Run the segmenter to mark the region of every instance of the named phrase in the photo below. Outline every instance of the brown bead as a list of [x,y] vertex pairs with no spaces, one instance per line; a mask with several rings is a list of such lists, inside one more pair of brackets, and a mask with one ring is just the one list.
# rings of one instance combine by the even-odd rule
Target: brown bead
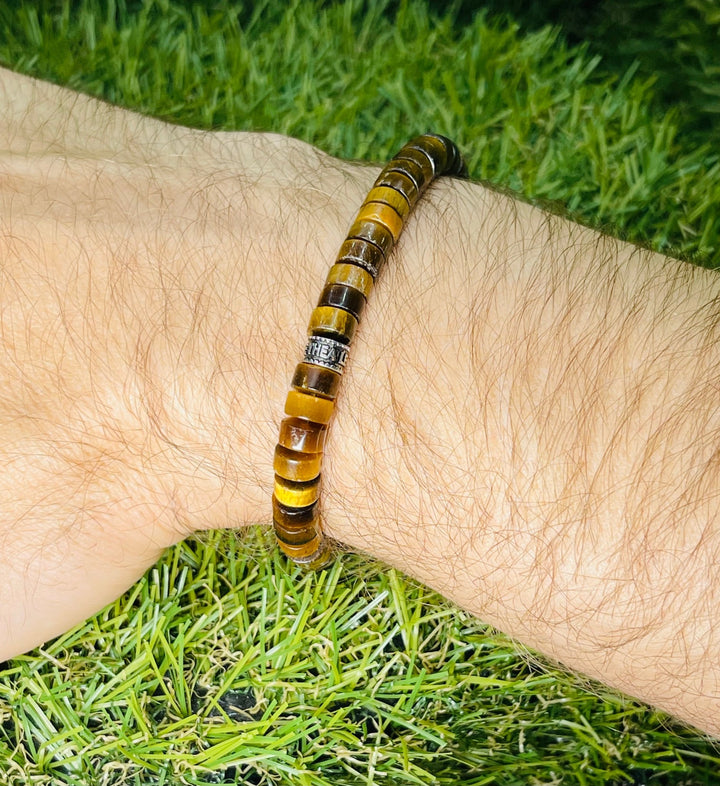
[[[467,177],[468,173],[466,164],[459,150],[453,141],[446,137],[438,134],[426,134],[409,143],[408,146],[416,146],[424,149],[432,156],[433,141],[437,141],[446,148],[446,161],[443,167],[435,169],[438,175],[445,175],[463,177]],[[418,141],[417,145],[413,144]]]
[[336,397],[339,386],[341,375],[331,369],[311,363],[300,362],[296,367],[291,383],[293,387],[300,389],[325,398],[332,399]]
[[419,196],[419,191],[416,183],[412,178],[400,171],[385,168],[375,182],[375,187],[390,187],[400,192],[408,202],[411,207],[415,204]]
[[358,322],[354,315],[345,309],[322,305],[316,307],[312,312],[308,327],[308,335],[324,335],[349,344],[353,338]]
[[[319,453],[323,451],[328,427],[300,418],[284,418],[281,422],[278,443],[288,449],[305,453]],[[293,386],[295,383],[295,377],[293,377]]]
[[284,505],[273,495],[272,505],[274,530],[279,546],[287,556],[297,562],[309,563],[320,558],[325,546],[318,510],[317,501],[309,506],[299,509],[290,508]]
[[319,527],[319,517],[318,502],[316,501],[310,505],[302,508],[294,508],[284,505],[273,495],[272,503],[273,507],[273,519],[275,523],[281,527],[283,531],[295,532]]
[[278,536],[278,544],[285,555],[294,562],[301,565],[311,570],[315,570],[320,568],[327,564],[330,555],[326,549],[326,542],[322,534],[318,532],[307,542],[299,545],[291,544],[285,542]]
[[304,553],[309,555],[317,550],[318,546],[316,541],[321,535],[317,527],[311,527],[306,529],[295,531],[284,529],[276,525],[275,530],[276,537],[282,542],[283,546],[289,546],[294,548],[288,549],[283,548],[286,554],[292,553],[296,555],[301,547],[311,543],[307,550],[303,550]]
[[362,239],[373,243],[380,248],[386,259],[394,245],[394,238],[392,232],[383,224],[373,220],[361,221],[356,220],[351,227],[348,235],[348,239]]
[[336,263],[331,267],[326,280],[326,285],[336,284],[343,284],[360,291],[366,299],[369,295],[374,282],[372,275],[365,268],[355,264],[349,263]]
[[[276,536],[286,544],[299,546],[313,540],[320,532],[320,524],[317,515],[305,526],[301,526],[295,527],[288,524],[287,519],[283,516],[278,516],[274,511],[273,520]],[[317,508],[316,503],[311,508]]]
[[366,239],[358,238],[348,238],[343,243],[340,249],[337,259],[337,264],[346,260],[364,268],[369,272],[374,279],[384,263],[386,258],[384,253],[378,245]]
[[302,482],[313,480],[319,476],[322,462],[322,453],[304,453],[288,449],[279,444],[275,447],[274,462],[274,470],[276,474],[287,480]]
[[404,159],[394,158],[388,165],[388,172],[398,172],[412,181],[418,194],[410,204],[415,205],[422,195],[427,185],[421,169],[415,162]]
[[372,188],[365,200],[365,204],[375,202],[379,202],[391,206],[404,222],[410,212],[410,204],[407,198],[400,192],[393,188],[385,186],[381,186]]
[[425,134],[415,138],[408,143],[405,147],[419,149],[429,156],[433,164],[435,177],[445,173],[449,161],[452,162],[450,149],[446,143],[450,141],[437,135],[431,134]]
[[329,284],[324,287],[321,294],[318,302],[318,306],[327,306],[341,308],[352,313],[355,318],[359,321],[366,302],[366,298],[361,291],[353,287],[342,284]]
[[309,506],[317,500],[319,496],[320,480],[319,476],[313,480],[306,482],[297,482],[283,478],[276,474],[275,478],[274,493],[277,501],[286,506],[292,508],[301,508]]
[[334,401],[330,399],[324,398],[293,388],[288,392],[285,405],[285,414],[294,417],[303,418],[319,424],[327,424],[331,417],[334,407]]
[[397,162],[411,161],[417,165],[421,170],[425,188],[430,184],[435,177],[435,169],[433,160],[425,150],[419,148],[406,146],[400,150],[393,160]]
[[399,237],[403,227],[403,221],[399,214],[389,205],[378,202],[366,202],[361,208],[356,219],[357,222],[369,221],[378,222],[387,228],[391,232],[393,239],[395,243]]
[[466,163],[455,143],[445,137],[441,137],[448,148],[448,162],[444,174],[460,177],[468,177],[468,172]]

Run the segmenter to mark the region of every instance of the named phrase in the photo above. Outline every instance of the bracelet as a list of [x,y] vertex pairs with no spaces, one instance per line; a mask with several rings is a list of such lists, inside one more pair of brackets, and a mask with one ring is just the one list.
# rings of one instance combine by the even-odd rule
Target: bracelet
[[274,457],[275,484],[272,503],[274,529],[279,548],[294,562],[313,569],[328,562],[332,550],[322,528],[319,507],[322,453],[328,426],[351,342],[373,284],[400,235],[405,221],[425,190],[434,179],[442,175],[467,176],[466,164],[454,143],[441,135],[425,134],[410,141],[386,165],[363,203],[328,275],[317,305],[310,318],[304,358],[296,367],[287,397]]

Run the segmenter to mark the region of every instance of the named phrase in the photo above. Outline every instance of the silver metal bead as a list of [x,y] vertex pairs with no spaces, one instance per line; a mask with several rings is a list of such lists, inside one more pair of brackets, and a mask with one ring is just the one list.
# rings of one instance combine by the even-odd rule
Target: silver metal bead
[[325,367],[338,373],[342,374],[348,357],[348,345],[334,339],[323,336],[310,336],[305,349],[304,361],[313,364]]

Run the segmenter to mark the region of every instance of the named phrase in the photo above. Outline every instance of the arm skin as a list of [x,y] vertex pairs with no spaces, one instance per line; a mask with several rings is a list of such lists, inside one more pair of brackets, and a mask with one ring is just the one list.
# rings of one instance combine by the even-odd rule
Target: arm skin
[[[529,646],[720,736],[720,582],[718,346],[720,279],[717,274],[635,248],[470,183],[444,180],[422,200],[368,305],[356,338],[326,447],[323,500],[326,529],[340,542],[393,564]],[[0,572],[0,660],[26,650],[85,618],[121,593],[171,544],[200,529],[270,521],[272,454],[289,379],[303,349],[305,327],[326,272],[377,169],[339,162],[299,142],[270,135],[208,134],[165,125],[41,83],[0,71],[0,276]]]

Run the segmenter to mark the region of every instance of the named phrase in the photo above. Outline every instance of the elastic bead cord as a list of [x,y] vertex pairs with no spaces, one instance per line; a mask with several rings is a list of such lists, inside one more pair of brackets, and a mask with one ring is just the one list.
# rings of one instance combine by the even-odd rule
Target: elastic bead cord
[[350,345],[359,323],[368,297],[378,275],[399,237],[406,220],[428,186],[440,175],[467,177],[467,169],[461,154],[453,142],[440,135],[426,134],[409,141],[385,166],[362,205],[328,275],[317,305],[311,315],[304,358],[296,367],[287,398],[274,458],[275,484],[272,504],[274,528],[279,547],[294,562],[309,567],[319,567],[330,559],[331,547],[323,532],[319,508],[320,476],[323,448]]

